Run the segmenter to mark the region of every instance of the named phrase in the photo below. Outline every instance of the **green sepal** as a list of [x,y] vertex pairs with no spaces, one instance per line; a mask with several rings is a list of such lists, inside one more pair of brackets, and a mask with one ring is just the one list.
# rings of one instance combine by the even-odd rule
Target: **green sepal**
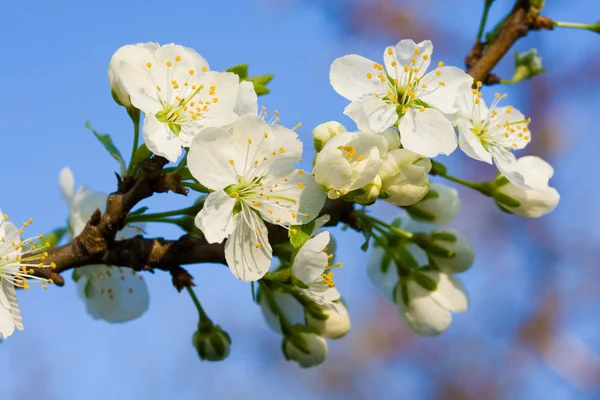
[[447,169],[446,166],[439,162],[434,160],[430,160],[432,164],[432,171],[435,171],[435,174],[438,174],[443,175],[447,173]]
[[108,134],[103,134],[96,131],[87,120],[85,125],[87,129],[91,130],[94,135],[100,142],[103,146],[109,153],[112,157],[118,161],[120,165],[120,170],[122,175],[125,175],[127,169],[123,158],[120,152],[112,140],[111,136]]
[[314,229],[315,224],[314,220],[304,225],[296,225],[290,226],[288,233],[289,239],[290,237],[290,242],[294,249],[298,249],[302,247],[311,236]]
[[430,291],[436,291],[437,289],[437,283],[431,278],[423,274],[417,272],[412,275],[412,277],[415,282],[424,288]]
[[497,201],[495,201],[495,203],[502,212],[509,214],[514,214],[514,212],[513,212],[507,208],[502,204]]
[[87,299],[89,299],[91,295],[92,285],[91,279],[90,281],[89,279],[86,283],[84,290],[84,294]]
[[233,66],[225,70],[225,72],[230,72],[235,74],[239,76],[240,79],[244,79],[248,77],[248,64],[239,64],[234,66]]
[[391,195],[392,194],[388,191],[383,189],[381,189],[379,193],[378,199],[386,199],[390,197]]
[[498,188],[503,186],[509,183],[509,181],[505,176],[499,175],[498,176],[494,182],[495,187]]
[[502,204],[507,207],[515,208],[521,206],[521,203],[513,198],[509,196],[502,193],[495,193],[494,195],[494,199],[496,202],[500,202]]
[[447,249],[435,243],[430,243],[426,246],[425,250],[428,254],[429,253],[434,256],[445,258],[453,258],[457,255],[454,251]]
[[439,193],[436,191],[432,189],[430,189],[426,194],[420,201],[424,201],[430,199],[435,199],[440,197]]
[[139,215],[140,215],[146,212],[149,208],[145,206],[144,206],[132,211],[128,214],[128,217]]
[[457,237],[453,234],[450,232],[441,231],[437,231],[430,234],[431,241],[432,240],[439,240],[447,242],[451,242],[453,243],[457,241]]
[[174,135],[178,137],[181,131],[181,125],[173,123],[169,123],[168,126]]
[[420,209],[415,206],[408,206],[404,208],[410,216],[414,219],[423,221],[432,222],[435,220],[435,215],[432,214],[427,212]]
[[72,280],[76,283],[81,279],[81,275],[78,273],[77,269],[73,269],[72,274]]

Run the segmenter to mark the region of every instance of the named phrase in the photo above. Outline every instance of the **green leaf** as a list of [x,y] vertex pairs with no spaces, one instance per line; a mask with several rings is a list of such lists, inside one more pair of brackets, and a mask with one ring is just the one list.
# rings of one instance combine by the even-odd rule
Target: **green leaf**
[[252,82],[254,86],[254,89],[258,97],[259,96],[264,95],[269,93],[270,91],[266,85],[273,79],[274,75],[272,74],[264,74],[264,75],[248,77],[241,80],[245,81]]
[[132,158],[131,163],[132,165],[136,165],[140,163],[142,161],[150,157],[153,153],[147,148],[146,144],[142,144],[142,145],[138,147]]
[[226,72],[231,72],[239,76],[240,80],[241,79],[247,78],[248,74],[248,64],[241,64],[230,67],[224,71]]
[[305,242],[309,239],[313,232],[315,223],[312,220],[310,223],[303,225],[298,225],[290,226],[289,233],[290,242],[294,248],[294,249],[298,249],[303,246]]
[[265,95],[270,93],[270,89],[265,86],[265,85],[254,83],[254,89],[258,97],[259,96]]
[[88,120],[85,125],[87,129],[91,130],[95,136],[109,153],[109,154],[119,162],[121,170],[121,174],[125,176],[126,167],[122,156],[120,152],[114,144],[110,135],[108,134],[104,134],[100,133],[93,129],[93,128]]
[[414,273],[412,277],[415,281],[418,284],[424,288],[430,291],[434,291],[437,290],[437,283],[431,278],[430,277],[423,274],[418,273]]

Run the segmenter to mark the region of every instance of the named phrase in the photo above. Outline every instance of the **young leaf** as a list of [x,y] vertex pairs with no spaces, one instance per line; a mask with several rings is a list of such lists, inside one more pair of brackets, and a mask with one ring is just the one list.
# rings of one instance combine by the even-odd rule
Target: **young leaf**
[[124,175],[126,174],[126,167],[122,156],[120,152],[114,144],[110,135],[97,132],[91,125],[88,120],[85,125],[87,129],[91,130],[95,136],[109,153],[109,154],[119,162],[121,170],[121,174]]
[[248,74],[248,64],[240,64],[231,67],[225,70],[225,72],[230,72],[234,73],[239,76],[240,79],[244,79],[247,78]]

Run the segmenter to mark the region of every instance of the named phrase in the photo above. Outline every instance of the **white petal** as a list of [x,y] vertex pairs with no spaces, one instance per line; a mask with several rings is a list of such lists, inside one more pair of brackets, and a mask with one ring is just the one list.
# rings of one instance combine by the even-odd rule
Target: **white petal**
[[312,283],[312,282],[321,277],[328,265],[328,255],[323,250],[328,246],[330,239],[329,232],[322,232],[310,239],[301,247],[296,256],[292,267],[292,271],[295,277],[299,279],[306,284]]
[[172,162],[176,162],[180,155],[182,150],[181,146],[182,144],[178,138],[171,130],[166,123],[163,123],[157,120],[155,116],[151,114],[146,114],[144,120],[142,131],[145,143],[150,151],[159,156],[163,156]]
[[401,292],[403,291],[399,285],[396,295],[396,300],[400,313],[401,318],[405,321],[414,332],[422,336],[436,336],[444,332],[450,325],[452,318],[450,311],[448,309],[441,306],[433,298],[430,292],[423,288],[419,285],[412,281],[408,283],[408,295],[410,299],[409,306],[406,306],[402,298]]
[[72,203],[75,191],[75,187],[74,178],[71,170],[67,166],[60,171],[59,178],[59,184],[63,200],[68,207],[70,207]]
[[103,265],[82,267],[79,271],[82,276],[78,282],[78,291],[86,303],[86,309],[91,316],[97,319],[102,319],[112,323],[126,322],[138,318],[149,308],[149,293],[143,277],[130,269]]
[[239,116],[247,114],[251,114],[256,115],[258,112],[257,95],[254,89],[254,86],[252,82],[244,81],[240,83],[238,95],[234,109],[234,112]]
[[[473,82],[473,78],[462,70],[455,67],[441,67],[436,70],[442,73],[438,75],[433,71],[426,75],[419,84],[422,85],[427,85],[428,89],[423,89],[416,95],[422,100],[437,109],[446,114],[451,114],[459,110],[457,100],[464,92],[470,88]],[[443,81],[443,86],[439,84]]]
[[187,159],[190,172],[200,183],[209,188],[215,190],[223,189],[229,185],[237,183],[238,176],[243,168],[243,160],[237,151],[236,143],[228,132],[221,128],[206,128],[195,138],[190,147]]
[[10,310],[0,305],[0,338],[5,339],[12,335],[14,332],[15,326],[12,318],[12,314]]
[[[275,159],[269,170],[269,176],[271,180],[278,177],[283,177],[294,171],[294,164],[301,161],[303,145],[295,132],[280,125],[271,125],[271,129],[275,139],[274,146],[277,152]],[[284,149],[283,153],[280,149]]]
[[338,190],[344,189],[350,185],[352,181],[352,171],[351,167],[341,150],[334,148],[324,148],[317,156],[316,162],[313,171],[316,182],[328,188],[332,188]]
[[372,284],[379,289],[386,299],[393,303],[394,301],[394,290],[399,280],[396,266],[393,260],[391,259],[384,272],[382,268],[382,262],[386,253],[384,249],[377,246],[373,246],[370,256],[368,260],[366,269],[367,275]]
[[[246,282],[251,281],[255,281],[263,277],[269,269],[272,258],[272,249],[268,239],[268,234],[267,229],[264,223],[253,210],[244,207],[234,218],[235,229],[228,239],[225,246],[225,255],[227,263],[232,273],[239,279]],[[255,247],[258,242],[259,247]]]
[[377,174],[382,163],[379,151],[375,146],[363,156],[364,157],[363,161],[357,162],[352,171],[353,179],[353,183],[346,189],[350,191],[361,188],[373,181]]
[[361,131],[374,133],[381,132],[394,125],[398,118],[396,106],[385,102],[379,98],[373,97],[369,97],[364,99],[352,101],[344,110],[344,114],[350,117]]
[[209,194],[205,201],[202,209],[197,215],[195,219],[196,226],[201,229],[206,239],[210,243],[220,243],[230,235],[235,228],[233,212],[236,200],[228,195],[223,190],[219,190]]
[[255,197],[251,200],[258,202],[257,206],[252,205],[259,211],[264,219],[269,222],[286,226],[306,224],[316,218],[323,207],[325,200],[325,195],[311,174],[295,172],[282,180],[264,182],[264,195]]
[[518,159],[518,161],[521,171],[526,171],[525,176],[525,185],[534,189],[542,189],[547,187],[550,179],[554,173],[553,167],[543,159],[535,156],[523,156]]
[[86,187],[80,187],[74,196],[69,217],[69,222],[75,236],[80,234],[83,230],[87,222],[97,208],[102,212],[104,212],[106,205],[107,194],[100,192],[94,192],[90,189]]
[[398,128],[400,132],[402,145],[407,149],[427,157],[434,157],[440,154],[450,155],[457,146],[457,140],[454,129],[448,120],[438,110],[427,108],[422,112],[416,109],[409,109],[407,113],[400,119]]
[[547,187],[547,181],[540,180],[538,175],[534,172],[530,178],[530,167],[527,163],[523,164],[520,163],[512,152],[500,146],[489,146],[488,148],[498,169],[509,181],[518,186],[527,187],[534,189],[543,189]]
[[[304,324],[304,308],[291,294],[278,290],[272,290],[271,292],[278,307],[285,317],[292,325],[297,324]],[[281,326],[279,316],[272,311],[269,304],[268,297],[264,292],[260,293],[260,297],[259,302],[262,314],[268,326],[275,332],[281,334]]]
[[[154,81],[151,74],[145,65],[137,65],[127,61],[120,61],[115,66],[116,74],[119,76],[125,90],[129,93],[131,103],[137,108],[148,114],[156,114],[161,108],[157,89],[157,85]],[[139,50],[141,51],[147,51],[148,62],[154,61],[153,55],[147,50]]]
[[[203,127],[218,127],[227,125],[232,123],[236,120],[237,116],[234,111],[237,102],[239,87],[239,77],[235,74],[227,72],[217,72],[211,71],[199,78],[197,84],[205,87],[194,97],[194,101],[199,102],[201,101],[210,103],[207,109],[198,123]],[[214,87],[214,94],[211,95],[210,87]]]
[[258,116],[249,114],[241,117],[231,126],[229,130],[237,150],[240,166],[236,166],[239,175],[244,176],[265,176],[280,153],[275,147],[275,138],[271,126]]
[[459,134],[459,145],[462,151],[470,157],[477,160],[483,161],[489,164],[492,164],[492,156],[483,146],[482,142],[476,134],[471,131],[471,123],[468,121],[460,118],[457,122],[457,126]]
[[[194,49],[171,43],[162,46],[155,51],[154,56],[157,60],[162,62],[171,61],[173,64],[178,63],[184,63],[192,65],[196,69],[198,73],[202,73],[204,68],[208,69],[209,67],[208,62],[200,55]],[[176,57],[180,57],[180,61],[176,61]]]
[[[420,77],[424,74],[430,65],[433,48],[432,42],[428,40],[416,44],[412,39],[406,39],[401,41],[393,47],[387,47],[384,53],[384,58],[386,69],[392,78],[400,78],[404,73],[403,69],[405,65],[412,68],[416,67],[419,69],[416,76]],[[391,66],[393,61],[397,62],[395,66]],[[412,63],[412,58],[416,59],[416,63]],[[415,49],[418,49],[418,54],[415,54]]]
[[422,272],[437,283],[437,290],[431,292],[431,297],[441,306],[453,312],[462,312],[467,310],[469,305],[468,296],[461,282],[456,278],[453,275],[435,271]]
[[[353,101],[360,99],[363,95],[381,91],[381,83],[377,78],[379,71],[374,68],[374,62],[368,59],[358,55],[352,54],[337,59],[332,63],[330,73],[330,83],[336,92],[347,99]],[[371,74],[372,78],[368,78],[367,74]]]

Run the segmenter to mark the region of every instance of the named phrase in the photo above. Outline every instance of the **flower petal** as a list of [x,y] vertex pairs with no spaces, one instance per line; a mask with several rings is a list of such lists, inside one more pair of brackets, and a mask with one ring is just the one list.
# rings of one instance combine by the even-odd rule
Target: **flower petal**
[[462,312],[467,310],[469,305],[469,299],[462,283],[456,278],[453,275],[435,271],[422,272],[437,283],[437,290],[431,292],[431,297],[442,307],[454,312]]
[[432,293],[422,287],[416,283],[411,281],[407,285],[410,302],[407,307],[402,298],[402,285],[399,285],[396,294],[396,300],[400,313],[400,317],[409,325],[410,329],[419,335],[424,336],[436,336],[444,332],[450,325],[452,318],[450,311],[442,306],[432,297]]
[[75,192],[75,187],[74,178],[71,170],[67,166],[60,171],[59,178],[59,184],[63,200],[68,207],[71,207],[73,200]]
[[[161,106],[157,90],[157,85],[154,81],[151,74],[146,66],[138,65],[128,61],[121,61],[115,64],[115,73],[119,76],[124,88],[129,93],[131,104],[145,113],[154,114],[161,110]],[[147,51],[146,55],[149,62],[154,60],[153,55],[146,49],[140,48],[139,51]]]
[[352,181],[352,171],[351,167],[341,150],[334,148],[326,148],[318,153],[313,171],[317,183],[324,186],[338,190],[344,189],[350,185]]
[[222,189],[209,194],[205,201],[202,209],[197,215],[195,219],[196,226],[201,229],[208,243],[220,243],[230,235],[236,227],[234,222],[233,211],[237,200],[227,195]]
[[482,143],[478,136],[471,130],[471,123],[468,121],[460,118],[457,122],[457,126],[459,134],[459,145],[462,151],[470,157],[477,160],[483,161],[489,164],[492,164],[492,155],[484,148]]
[[[269,170],[269,176],[272,180],[278,177],[283,177],[293,172],[295,163],[301,161],[303,145],[295,132],[280,125],[271,125],[271,129],[275,139],[274,146],[277,152],[277,155]],[[284,152],[280,151],[284,148]]]
[[352,172],[354,182],[346,189],[350,191],[361,188],[370,183],[377,175],[382,163],[379,151],[376,147],[372,147],[366,154],[363,161],[359,161],[353,169]]
[[[461,69],[454,67],[440,67],[424,76],[419,85],[426,85],[429,89],[421,89],[416,95],[423,101],[446,114],[452,114],[459,110],[457,100],[464,92],[470,88],[473,82],[473,78]],[[439,76],[436,72],[440,72]]]
[[381,81],[377,79],[379,71],[374,68],[374,62],[364,57],[358,55],[352,54],[337,59],[332,63],[330,73],[330,82],[335,91],[342,96],[351,101],[358,100],[368,94],[381,91],[382,85]]
[[544,189],[548,187],[548,180],[545,179],[547,175],[549,165],[544,162],[543,171],[541,175],[536,169],[532,169],[532,163],[527,161],[522,164],[511,151],[499,146],[489,146],[488,148],[498,169],[509,181],[518,186],[527,187],[533,189]]
[[269,269],[272,258],[272,249],[268,239],[268,234],[266,226],[260,217],[252,210],[244,206],[241,211],[234,218],[235,229],[228,239],[225,245],[225,257],[228,265],[232,273],[239,279],[246,282],[251,281],[255,281],[263,277]]
[[282,180],[272,181],[265,181],[264,186],[263,196],[257,196],[252,200],[259,204],[254,207],[259,211],[264,219],[271,223],[285,226],[306,224],[316,218],[322,209],[325,202],[325,195],[323,191],[315,181],[314,177],[310,174],[298,170]]
[[[285,317],[292,325],[299,324],[304,324],[305,320],[303,307],[296,298],[287,292],[275,289],[271,291],[273,297],[278,307]],[[269,304],[268,296],[261,289],[259,292],[259,302],[263,317],[268,326],[275,332],[280,334],[282,333],[280,320],[278,315],[274,313]]]
[[407,113],[400,119],[398,127],[400,132],[402,145],[407,149],[427,157],[434,157],[440,154],[451,154],[457,146],[457,139],[453,127],[440,111],[431,108],[427,108],[422,112],[416,109],[409,109]]
[[270,125],[257,115],[253,115],[247,114],[238,119],[229,129],[237,150],[240,165],[237,170],[239,176],[263,176],[267,174],[278,155],[283,153],[280,150],[275,148],[275,138]]
[[254,89],[254,86],[252,82],[244,81],[240,82],[235,106],[234,111],[238,116],[242,116],[246,114],[251,114],[256,115],[258,112],[257,95]]
[[173,133],[166,123],[163,123],[157,120],[155,116],[151,114],[145,114],[145,116],[142,131],[145,143],[150,151],[159,156],[163,156],[172,162],[176,162],[182,151],[182,144],[178,137]]
[[238,175],[243,167],[244,160],[241,158],[237,150],[236,143],[228,132],[221,128],[205,128],[201,132],[194,140],[191,144],[187,158],[190,172],[200,183],[209,188],[215,190],[223,189],[229,185],[237,183]]
[[[401,83],[405,83],[406,79],[401,79],[405,73],[404,66],[408,66],[411,68],[418,68],[417,77],[421,77],[429,67],[433,50],[433,45],[431,41],[427,40],[416,44],[412,39],[406,39],[401,41],[393,47],[387,47],[384,53],[384,60],[386,69],[392,78],[398,78]],[[414,64],[412,61],[413,57],[416,61]],[[415,54],[415,49],[417,49],[418,54]],[[394,61],[396,64],[392,65]]]
[[323,250],[328,246],[330,239],[330,233],[325,231],[320,233],[314,237],[310,239],[301,247],[296,256],[292,268],[292,272],[296,278],[308,285],[317,279],[321,277],[328,265],[328,255]]
[[396,106],[385,102],[379,98],[373,97],[369,97],[362,100],[356,100],[349,104],[344,110],[344,114],[348,116],[356,123],[359,130],[374,133],[381,132],[394,125],[398,118]]

